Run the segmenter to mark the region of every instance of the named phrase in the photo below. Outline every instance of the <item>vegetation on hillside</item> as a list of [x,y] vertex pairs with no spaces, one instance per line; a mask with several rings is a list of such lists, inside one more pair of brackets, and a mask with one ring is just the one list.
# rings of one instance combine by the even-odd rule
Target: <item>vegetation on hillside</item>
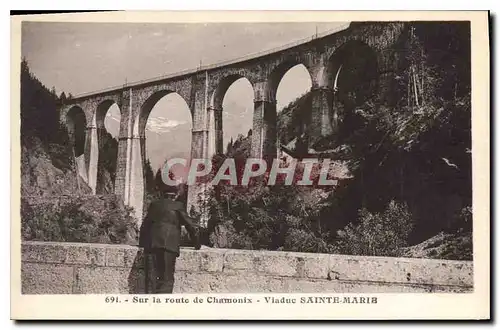
[[[408,255],[409,247],[439,235],[446,235],[459,246],[447,249],[447,254],[435,254],[430,257],[454,259],[471,259],[472,217],[470,213],[472,202],[471,157],[470,48],[469,30],[466,24],[415,24],[401,42],[406,52],[399,58],[389,99],[374,95],[360,103],[351,102],[350,107],[344,107],[338,136],[327,140],[325,149],[336,150],[335,158],[346,162],[352,177],[342,181],[331,191],[322,193],[293,186],[275,186],[255,185],[248,189],[223,185],[213,190],[210,200],[210,244],[223,247],[241,247],[255,249],[295,250],[313,252],[332,252],[375,255]],[[280,140],[285,144],[304,129],[299,118],[310,111],[310,95],[306,93],[279,115]],[[246,154],[231,145],[230,152],[245,158]]]
[[[48,154],[52,162],[56,167],[64,170],[71,169],[74,164],[74,160],[72,156],[72,148],[67,131],[64,126],[60,123],[58,108],[62,102],[61,98],[57,96],[54,87],[50,90],[41,83],[33,74],[30,70],[27,61],[23,59],[21,63],[21,87],[20,91],[21,121],[21,145],[30,148],[36,144],[42,147],[43,151]],[[65,95],[60,95],[65,99]]]
[[99,145],[98,172],[97,185],[96,190],[97,194],[114,194],[114,185],[116,176],[116,172],[118,149],[118,140],[105,130],[99,132]]
[[[131,219],[130,212],[116,196],[87,196],[92,192],[82,178],[77,174],[73,148],[67,129],[60,121],[58,108],[68,99],[63,92],[58,98],[54,88],[48,90],[30,71],[27,61],[23,60],[21,64],[21,137],[21,190],[22,200],[20,213],[22,226],[21,236],[25,240],[40,240],[108,243],[134,243],[136,226]],[[98,192],[103,185],[109,187],[103,191],[109,193],[115,177],[117,141],[105,133],[102,142],[106,152],[101,152],[99,161],[100,173]]]
[[22,240],[42,241],[75,242],[111,244],[136,244],[138,239],[138,228],[135,220],[131,215],[131,210],[125,206],[119,197],[115,195],[88,195],[84,196],[54,196],[34,200],[22,199],[21,218]]

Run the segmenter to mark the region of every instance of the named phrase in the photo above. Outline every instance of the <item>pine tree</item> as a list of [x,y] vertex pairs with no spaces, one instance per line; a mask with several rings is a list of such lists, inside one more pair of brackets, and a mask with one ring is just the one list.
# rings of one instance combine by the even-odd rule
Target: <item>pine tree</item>
[[232,153],[233,149],[233,139],[232,136],[230,142],[228,142],[226,149],[226,154],[229,155]]
[[146,162],[145,167],[145,174],[146,188],[146,192],[149,193],[154,193],[155,191],[155,176],[150,163],[149,158]]

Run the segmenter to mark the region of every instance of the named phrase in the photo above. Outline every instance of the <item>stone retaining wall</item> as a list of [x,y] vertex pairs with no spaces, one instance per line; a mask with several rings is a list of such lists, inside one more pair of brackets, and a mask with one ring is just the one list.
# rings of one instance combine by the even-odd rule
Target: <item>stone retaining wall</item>
[[[318,292],[357,293],[394,292],[472,292],[473,278],[473,262],[439,260],[336,255],[287,252],[212,249],[208,248],[197,251],[186,248],[181,251],[181,255],[177,262],[174,293],[236,293],[240,292],[253,293],[267,292],[278,293],[311,293]],[[138,247],[118,245],[45,242],[22,242],[22,294],[33,294],[145,293],[143,261],[142,251]]]

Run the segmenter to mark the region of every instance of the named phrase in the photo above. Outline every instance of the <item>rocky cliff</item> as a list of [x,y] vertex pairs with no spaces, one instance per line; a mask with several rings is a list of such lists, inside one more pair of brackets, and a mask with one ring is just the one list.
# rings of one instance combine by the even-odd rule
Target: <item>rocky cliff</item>
[[89,186],[85,183],[85,179],[81,175],[77,175],[77,162],[74,161],[68,164],[59,164],[52,159],[50,153],[46,151],[39,139],[34,138],[30,144],[23,144],[21,147],[21,196],[38,196],[67,195],[91,193]]

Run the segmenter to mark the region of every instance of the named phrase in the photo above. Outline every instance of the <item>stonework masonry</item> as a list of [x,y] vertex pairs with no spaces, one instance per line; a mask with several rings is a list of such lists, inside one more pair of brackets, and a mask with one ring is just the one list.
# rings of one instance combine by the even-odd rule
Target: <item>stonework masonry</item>
[[[285,252],[213,249],[209,248],[197,251],[187,248],[181,250],[176,269],[176,280],[173,293],[376,293],[473,292],[473,263],[468,261],[459,261],[339,255]],[[142,250],[133,246],[73,243],[41,242],[22,242],[22,294],[63,294],[118,293],[122,294],[145,293]]]

